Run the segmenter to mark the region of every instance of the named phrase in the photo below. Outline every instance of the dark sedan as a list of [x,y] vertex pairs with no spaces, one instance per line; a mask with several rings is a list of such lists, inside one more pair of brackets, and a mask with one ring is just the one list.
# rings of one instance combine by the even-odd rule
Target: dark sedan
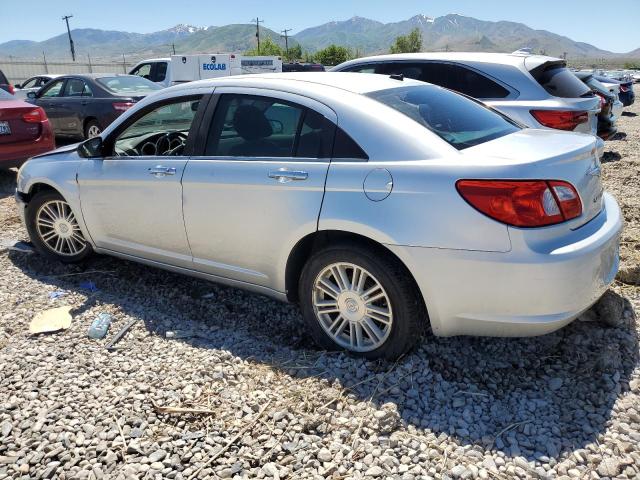
[[635,101],[635,95],[633,87],[633,80],[626,81],[622,80],[617,80],[609,77],[603,76],[594,76],[597,80],[603,83],[607,83],[612,84],[619,85],[619,92],[618,97],[619,99],[625,107],[632,105]]
[[56,136],[90,138],[99,135],[112,121],[147,95],[161,89],[158,85],[142,77],[116,74],[83,74],[79,75],[68,75],[56,78],[36,93],[32,92],[28,93],[28,101],[43,108],[48,116]]

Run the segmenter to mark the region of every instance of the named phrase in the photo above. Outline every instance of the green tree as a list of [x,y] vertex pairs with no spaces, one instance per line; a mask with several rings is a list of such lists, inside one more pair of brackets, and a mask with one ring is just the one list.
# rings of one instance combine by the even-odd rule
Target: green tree
[[269,56],[283,56],[283,49],[269,37],[266,37],[260,44],[260,50],[258,51],[257,47],[249,50],[245,52],[245,55],[250,56],[258,56],[262,55]]
[[302,59],[303,57],[302,49],[300,44],[296,44],[294,45],[289,47],[289,49],[288,54],[285,50],[284,55],[285,59],[290,62],[296,61]]
[[396,39],[394,44],[390,47],[390,52],[394,54],[399,53],[416,53],[422,51],[422,35],[419,29],[415,28],[406,36],[398,36]]
[[314,57],[315,61],[323,65],[330,66],[335,66],[352,58],[352,53],[348,48],[333,44],[315,53]]

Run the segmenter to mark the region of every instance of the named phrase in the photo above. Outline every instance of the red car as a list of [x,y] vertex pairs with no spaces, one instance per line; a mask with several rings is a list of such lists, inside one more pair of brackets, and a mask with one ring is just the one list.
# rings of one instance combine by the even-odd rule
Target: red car
[[29,158],[33,156],[47,152],[55,148],[55,138],[45,111],[41,108],[17,99],[12,95],[0,89],[0,170],[19,166]]

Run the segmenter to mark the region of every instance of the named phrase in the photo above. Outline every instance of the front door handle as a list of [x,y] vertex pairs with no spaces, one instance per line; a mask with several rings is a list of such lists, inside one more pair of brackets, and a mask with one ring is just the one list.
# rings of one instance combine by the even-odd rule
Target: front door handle
[[308,172],[302,171],[296,171],[284,169],[269,172],[269,178],[276,179],[279,183],[284,183],[292,181],[300,181],[308,179]]
[[148,169],[149,173],[149,174],[153,175],[157,177],[163,177],[169,175],[175,175],[176,173],[176,169],[172,167],[167,167],[160,165],[156,166]]

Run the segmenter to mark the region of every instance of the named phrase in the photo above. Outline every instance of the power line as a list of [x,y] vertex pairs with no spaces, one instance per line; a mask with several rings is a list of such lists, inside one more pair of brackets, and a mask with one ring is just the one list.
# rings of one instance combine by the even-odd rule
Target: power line
[[260,20],[258,16],[256,18],[251,21],[256,23],[256,32],[257,44],[257,48],[258,56],[260,53],[260,33],[259,24],[264,22],[264,20]]
[[74,43],[72,39],[71,33],[69,25],[69,18],[73,18],[73,15],[66,15],[68,16],[63,16],[62,18],[66,23],[66,27],[67,27],[69,42],[72,59],[75,63],[76,58],[75,57],[75,52]]
[[281,33],[285,34],[280,36],[285,38],[285,42],[286,56],[289,61],[288,37],[288,32],[292,31],[292,29],[285,29],[281,31]]

